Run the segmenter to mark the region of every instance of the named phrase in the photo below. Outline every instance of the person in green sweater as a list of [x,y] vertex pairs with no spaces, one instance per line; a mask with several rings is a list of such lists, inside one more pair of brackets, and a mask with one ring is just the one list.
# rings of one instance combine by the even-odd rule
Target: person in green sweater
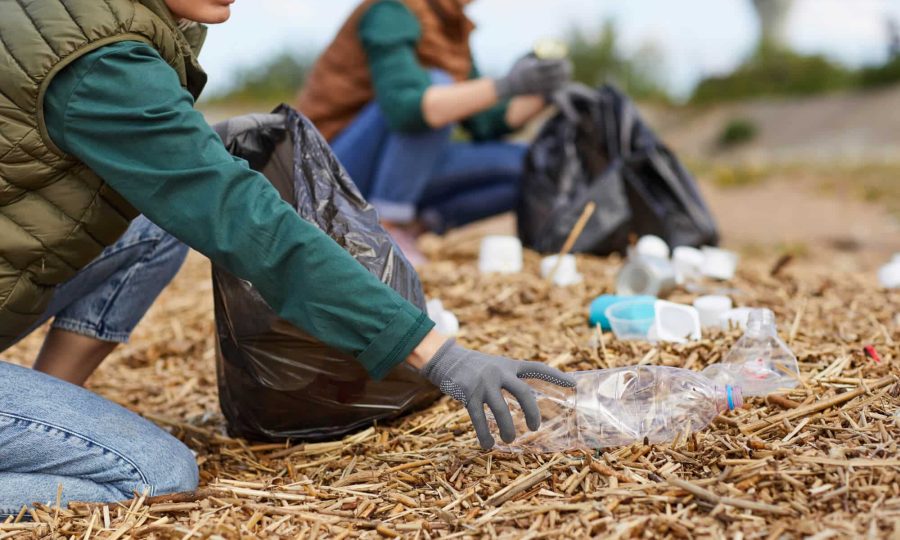
[[238,277],[250,281],[279,315],[332,347],[353,355],[377,379],[401,362],[408,362],[447,394],[467,405],[480,443],[487,449],[495,443],[486,424],[484,405],[492,408],[504,441],[516,437],[513,422],[500,390],[511,392],[523,406],[529,428],[536,429],[541,419],[533,396],[522,379],[539,378],[571,387],[572,378],[541,363],[516,361],[464,349],[436,332],[427,316],[373,276],[326,234],[300,217],[265,178],[228,153],[221,140],[193,107],[206,79],[195,58],[205,31],[197,23],[219,23],[229,18],[232,0],[45,0],[39,2],[0,0],[0,223],[0,343],[6,349],[45,321],[55,319],[34,371],[0,361],[0,519],[17,514],[24,504],[54,502],[61,484],[63,501],[112,501],[130,498],[135,490],[152,495],[194,489],[198,480],[196,461],[184,445],[149,422],[79,386],[118,343],[127,339],[130,331],[177,270],[189,245]]
[[[518,61],[505,76],[495,79],[482,76],[473,60],[468,40],[474,27],[463,10],[471,0],[364,0],[352,14],[314,66],[298,98],[298,108],[318,126],[361,191],[378,211],[383,223],[414,265],[424,260],[414,241],[423,230],[439,232],[512,209],[517,202],[524,165],[525,146],[503,142],[502,138],[538,115],[546,106],[548,97],[571,81],[572,67],[566,59],[541,59],[530,53]],[[452,141],[453,127],[458,124],[470,135],[470,142]]]

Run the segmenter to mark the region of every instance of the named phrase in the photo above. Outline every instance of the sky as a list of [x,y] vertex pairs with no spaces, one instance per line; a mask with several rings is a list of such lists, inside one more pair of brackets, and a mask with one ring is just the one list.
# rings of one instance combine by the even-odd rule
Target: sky
[[[749,0],[475,0],[468,12],[479,26],[473,39],[474,55],[485,73],[500,74],[515,59],[531,49],[536,40],[547,37],[564,38],[575,26],[587,31],[599,28],[606,19],[615,21],[620,32],[623,52],[628,54],[651,44],[662,56],[659,75],[676,95],[686,96],[701,77],[727,72],[741,62],[751,50],[758,38],[758,24]],[[237,68],[254,66],[270,55],[286,50],[317,53],[327,45],[345,18],[357,4],[359,0],[238,0],[233,7],[232,20],[212,28],[200,59],[210,75],[210,91],[225,90],[233,80]],[[795,0],[787,26],[789,43],[798,51],[823,53],[846,64],[855,65],[883,61],[886,55],[887,32],[886,17],[900,21],[900,0]]]

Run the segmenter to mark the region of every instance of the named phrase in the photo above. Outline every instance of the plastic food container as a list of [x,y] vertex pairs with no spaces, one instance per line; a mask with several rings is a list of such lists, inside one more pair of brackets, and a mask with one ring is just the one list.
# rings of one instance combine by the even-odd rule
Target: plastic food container
[[653,335],[656,339],[669,342],[682,343],[691,340],[699,340],[701,336],[701,325],[698,310],[691,306],[660,300],[656,300],[655,305],[655,318]]
[[479,258],[479,272],[484,273],[517,273],[522,271],[523,265],[523,250],[521,242],[517,237],[495,235],[486,237],[482,240]]
[[727,250],[705,246],[701,249],[704,256],[704,261],[702,270],[704,275],[719,280],[729,280],[733,278],[738,264],[739,256],[735,253]]
[[606,316],[616,337],[621,340],[646,340],[649,332],[654,323],[655,317],[655,299],[640,299],[616,303],[606,309]]
[[605,294],[598,297],[591,302],[589,309],[589,324],[593,327],[599,324],[602,330],[607,331],[611,330],[610,322],[606,315],[606,310],[611,306],[618,303],[639,300],[655,301],[657,299],[652,296],[622,296],[610,294]]
[[722,326],[720,316],[724,313],[732,309],[733,305],[732,301],[729,297],[721,295],[707,295],[696,298],[693,305],[699,313],[701,325],[706,328]]
[[[553,277],[553,283],[559,286],[567,286],[579,283],[583,280],[582,275],[577,272],[576,259],[574,255],[568,254],[564,255]],[[559,258],[558,254],[542,258],[540,270],[542,277],[546,279],[553,270]]]

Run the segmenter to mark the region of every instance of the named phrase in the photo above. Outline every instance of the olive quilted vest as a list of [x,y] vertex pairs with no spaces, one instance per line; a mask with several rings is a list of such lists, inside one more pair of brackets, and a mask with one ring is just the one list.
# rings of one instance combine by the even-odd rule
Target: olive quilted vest
[[33,324],[45,310],[55,287],[73,276],[121,236],[138,212],[82,163],[60,151],[49,139],[43,117],[43,96],[53,76],[77,58],[104,45],[124,40],[141,41],[153,46],[180,76],[181,84],[197,98],[207,78],[195,59],[206,33],[198,24],[181,29],[162,0],[0,0],[0,350],[5,349]]

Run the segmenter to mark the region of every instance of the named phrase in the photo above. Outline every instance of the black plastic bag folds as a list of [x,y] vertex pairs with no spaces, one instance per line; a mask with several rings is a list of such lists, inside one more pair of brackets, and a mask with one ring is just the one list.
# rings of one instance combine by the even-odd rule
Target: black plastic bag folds
[[715,223],[701,196],[693,178],[641,119],[635,107],[626,96],[610,85],[596,89],[574,87],[560,96],[560,112],[545,125],[529,150],[518,213],[518,231],[524,244],[540,252],[555,252],[559,250],[587,203],[593,201],[598,207],[572,249],[601,255],[625,251],[631,235],[656,234],[673,246],[697,246],[718,244],[718,233]]
[[[255,440],[290,439],[312,441],[339,437],[381,420],[393,417],[430,403],[440,395],[436,389],[407,364],[400,365],[380,381],[372,380],[358,362],[350,356],[330,348],[298,328],[278,317],[250,284],[215,266],[213,272],[215,315],[218,336],[217,371],[221,406],[231,434]],[[270,115],[247,115],[218,124],[215,128],[231,154],[247,160],[251,167],[265,175],[302,218],[315,225],[341,245],[367,269],[414,304],[424,309],[424,295],[417,274],[380,226],[375,209],[366,203],[317,130],[302,115],[283,105]],[[328,285],[309,283],[310,287]]]

